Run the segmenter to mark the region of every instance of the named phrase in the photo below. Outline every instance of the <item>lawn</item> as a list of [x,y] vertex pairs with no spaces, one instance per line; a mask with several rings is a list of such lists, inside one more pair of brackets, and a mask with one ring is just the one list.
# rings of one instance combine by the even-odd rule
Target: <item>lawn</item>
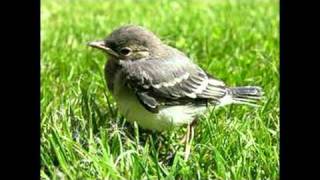
[[[41,5],[41,168],[41,179],[236,179],[279,179],[279,2],[275,0],[256,0],[234,1],[210,0],[198,1],[182,0],[146,1],[66,0],[42,0]],[[235,105],[224,107],[203,115],[197,125],[191,148],[191,155],[187,161],[183,160],[184,145],[179,143],[185,132],[185,128],[179,128],[173,131],[160,134],[143,132],[135,125],[128,124],[124,118],[119,115],[115,102],[106,88],[103,71],[106,60],[103,54],[86,46],[87,41],[102,39],[114,29],[125,24],[143,25],[158,35],[163,41],[183,51],[203,68],[229,85],[261,85],[266,93],[260,108]]]

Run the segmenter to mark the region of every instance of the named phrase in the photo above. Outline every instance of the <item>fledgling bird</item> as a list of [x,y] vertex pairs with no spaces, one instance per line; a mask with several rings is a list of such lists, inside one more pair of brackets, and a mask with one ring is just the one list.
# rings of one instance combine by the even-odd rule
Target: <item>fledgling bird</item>
[[261,88],[256,86],[228,87],[221,81],[215,78],[190,60],[185,54],[176,49],[165,44],[154,34],[141,26],[127,25],[114,30],[106,39],[98,41],[90,42],[89,46],[103,50],[108,57],[108,60],[105,67],[105,76],[108,88],[111,93],[114,97],[120,112],[130,123],[135,121],[144,129],[163,131],[181,125],[190,125],[199,115],[204,113],[209,107],[220,106],[231,104],[241,104],[256,105],[261,98],[263,93]]

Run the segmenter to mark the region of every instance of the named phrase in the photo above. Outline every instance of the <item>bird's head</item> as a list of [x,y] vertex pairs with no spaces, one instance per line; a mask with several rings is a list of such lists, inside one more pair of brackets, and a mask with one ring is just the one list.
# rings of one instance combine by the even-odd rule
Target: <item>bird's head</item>
[[103,40],[90,42],[88,45],[92,47],[97,48],[102,50],[109,55],[117,59],[124,60],[131,60],[131,61],[148,58],[161,55],[163,50],[163,46],[160,39],[153,34],[153,33],[142,27],[133,25],[126,25],[128,26],[123,26],[115,30]]

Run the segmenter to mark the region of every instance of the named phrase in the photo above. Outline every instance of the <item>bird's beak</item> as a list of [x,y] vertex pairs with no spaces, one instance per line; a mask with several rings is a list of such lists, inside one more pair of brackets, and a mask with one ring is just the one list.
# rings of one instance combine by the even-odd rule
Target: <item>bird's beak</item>
[[98,40],[100,41],[93,41],[88,43],[87,45],[94,48],[100,49],[106,52],[111,55],[118,57],[119,55],[114,51],[110,48],[106,46],[104,41],[102,40]]

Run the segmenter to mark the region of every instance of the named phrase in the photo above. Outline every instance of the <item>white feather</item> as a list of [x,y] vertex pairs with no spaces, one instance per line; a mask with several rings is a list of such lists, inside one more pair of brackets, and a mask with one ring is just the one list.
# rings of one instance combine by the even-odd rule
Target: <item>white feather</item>
[[234,101],[231,95],[228,94],[226,95],[220,99],[219,98],[220,104],[219,102],[218,107],[221,106],[229,105],[230,104],[234,103]]
[[152,86],[158,89],[163,86],[164,87],[168,87],[173,86],[178,83],[182,82],[183,80],[188,79],[190,74],[188,72],[186,73],[180,77],[178,77],[172,80],[173,81],[164,82],[157,84],[156,84]]
[[210,79],[209,81],[209,85],[210,84],[214,86],[224,86],[225,85],[224,82],[218,80],[212,79]]

